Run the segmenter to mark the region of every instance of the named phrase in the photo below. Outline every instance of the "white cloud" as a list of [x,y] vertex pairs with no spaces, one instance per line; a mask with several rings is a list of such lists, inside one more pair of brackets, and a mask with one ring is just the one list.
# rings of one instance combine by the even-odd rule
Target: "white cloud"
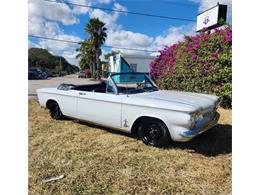
[[[98,9],[92,9],[87,7],[73,6],[69,6],[63,2],[58,3],[54,3],[48,2],[41,0],[29,0],[28,9],[28,30],[29,34],[54,38],[59,39],[69,40],[77,42],[82,40],[77,36],[72,35],[64,34],[64,31],[60,28],[59,23],[61,23],[64,25],[71,25],[75,24],[79,22],[77,15],[89,13],[89,16],[98,18],[104,22],[109,29],[118,30],[122,27],[116,23],[121,13],[117,12],[107,13]],[[39,47],[47,49],[52,53],[59,55],[63,55],[69,62],[74,64],[78,64],[78,60],[75,59],[76,53],[75,49],[79,47],[77,44],[47,40],[41,39],[37,44],[30,41],[28,43],[28,47]],[[90,0],[67,0],[71,3],[91,6],[92,3],[97,4],[107,4],[111,2],[111,0],[98,0],[94,2]],[[118,3],[114,3],[114,7],[113,8],[118,10],[127,11],[126,7],[123,6]]]
[[74,49],[72,52],[72,50],[70,51],[64,51],[62,54],[63,57],[67,59],[66,60],[71,64],[74,65],[78,65],[78,63],[79,63],[77,58],[76,57],[78,53],[78,51],[77,53]]
[[71,25],[79,22],[79,21],[73,14],[69,6],[64,3],[54,3],[48,2],[41,0],[29,0],[28,11],[29,9],[29,20],[31,19],[40,18],[44,18],[46,19],[55,21],[60,22],[65,25]]
[[[115,3],[114,5],[114,9],[121,11],[127,11],[127,8],[123,6],[118,3]],[[117,11],[116,13],[118,13]]]
[[[76,50],[76,49],[78,46],[78,44],[66,42],[55,41],[51,40],[45,40],[43,39],[39,41],[39,45],[43,48],[45,48],[49,50],[55,51],[57,53],[59,51],[67,51]],[[75,42],[79,42],[82,40],[78,37],[73,35],[61,34],[53,37],[53,38],[61,40],[66,40]]]
[[[89,12],[91,8],[87,7],[79,6],[73,6],[72,11],[72,13],[79,15],[80,14],[85,14]],[[90,6],[92,5],[91,0],[70,0],[67,2],[75,4],[84,5]]]
[[103,4],[107,4],[111,2],[111,0],[98,0],[98,3]]
[[[122,13],[116,12],[112,12],[112,14],[106,12],[99,9],[94,9],[89,12],[90,19],[91,18],[100,18],[98,19],[102,21],[107,25],[105,26],[111,30],[118,29],[122,28],[121,27],[121,25],[118,25],[116,22],[119,17]],[[114,9],[123,11],[127,11],[127,8],[123,6],[118,3],[115,3],[114,5]]]
[[114,29],[118,27],[118,25],[116,23],[117,18],[118,18],[117,14],[109,14],[103,11],[98,9],[94,9],[93,11],[90,11],[89,16],[90,14],[90,18],[97,18],[106,24],[106,27],[110,29]]
[[[38,46],[38,47],[46,49],[56,55],[61,55],[67,59],[71,64],[78,65],[78,61],[76,58],[77,53],[76,50],[79,46],[78,44],[66,42],[60,42],[58,41],[46,40],[43,39],[39,41]],[[60,34],[53,37],[54,38],[62,40],[67,40],[75,42],[78,42],[83,41],[77,36],[65,34]]]
[[109,35],[106,42],[108,44],[115,45],[123,47],[146,47],[150,45],[152,42],[154,40],[150,37],[146,35],[139,33],[135,33],[131,31],[120,30],[121,31],[112,31],[107,35]]
[[[58,23],[59,22],[65,25],[69,25],[74,24],[78,22],[78,20],[74,14],[78,11],[77,14],[80,14],[84,10],[76,10],[69,8],[66,4],[62,3],[57,4],[55,3],[51,3],[45,2],[41,0],[29,0],[29,7],[28,30],[29,34],[48,37],[64,40],[69,40],[78,42],[82,40],[77,36],[65,34],[63,30],[62,31]],[[55,55],[61,55],[65,57],[70,63],[78,65],[77,59],[75,58],[76,54],[76,49],[78,46],[77,44],[48,40],[40,39],[38,43],[35,43],[29,40],[28,44],[29,48],[32,47],[44,48],[49,50],[49,52]]]
[[156,36],[152,46],[149,48],[154,49],[161,49],[165,47],[173,44],[184,39],[184,35],[194,35],[195,33],[195,24],[193,23],[189,23],[189,24],[176,27],[176,26],[171,27],[162,35]]
[[[179,41],[183,40],[185,34],[186,35],[191,35],[195,34],[195,24],[193,23],[189,23],[189,24],[176,27],[176,26],[171,27],[164,32],[163,35],[160,35],[155,37],[151,37],[147,35],[130,31],[122,30],[110,31],[108,32],[108,36],[106,42],[107,45],[109,45],[128,48],[132,48],[144,50],[157,51],[164,48],[165,46],[169,46]],[[158,52],[153,53],[149,53],[144,51],[138,51],[122,49],[119,49],[121,52],[129,54],[147,54],[156,55],[157,53]],[[112,50],[118,50],[116,48]]]
[[59,25],[57,23],[53,22],[45,22],[45,28],[46,34],[48,37],[52,37],[58,34],[62,34],[63,32],[59,27]]
[[53,37],[57,35],[58,34],[63,34],[63,32],[60,28],[57,22],[51,22],[47,21],[40,17],[33,17],[35,18],[30,18],[28,22],[28,30],[29,34],[34,35],[42,36]]
[[32,17],[34,18],[29,18],[28,23],[28,30],[29,34],[33,34],[40,35],[40,36],[45,35],[45,30],[44,26],[45,28],[44,22],[45,22],[42,18],[38,17]]
[[[152,44],[153,38],[148,36],[144,34],[132,32],[132,31],[119,30],[117,31],[109,31],[108,34],[106,42],[107,45],[111,45],[113,46],[129,48],[144,49],[148,47]],[[118,49],[114,48],[116,49],[114,50],[120,50],[124,53],[132,54],[137,52],[137,51]]]

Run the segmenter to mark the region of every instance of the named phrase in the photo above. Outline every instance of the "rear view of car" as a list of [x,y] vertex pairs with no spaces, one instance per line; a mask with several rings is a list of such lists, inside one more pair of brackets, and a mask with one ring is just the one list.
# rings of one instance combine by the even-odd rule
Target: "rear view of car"
[[84,71],[80,71],[78,74],[78,78],[86,78],[86,73]]

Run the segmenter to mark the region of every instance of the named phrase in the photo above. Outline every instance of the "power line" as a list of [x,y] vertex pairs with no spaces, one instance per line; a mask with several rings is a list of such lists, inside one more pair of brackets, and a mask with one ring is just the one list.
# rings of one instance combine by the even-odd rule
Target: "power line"
[[50,40],[64,42],[78,44],[80,44],[80,42],[73,41],[69,40],[59,39],[54,38],[46,37],[35,35],[29,35],[31,34],[27,35],[30,37],[42,39]]
[[[66,4],[75,6],[84,7],[90,8],[103,10],[115,12],[126,13],[136,15],[138,15],[150,17],[154,17],[158,18],[169,19],[183,21],[195,22],[195,20],[186,18],[174,17],[158,15],[151,14],[138,12],[127,11],[115,9],[112,9],[100,7],[87,5],[73,3],[62,1]],[[56,1],[50,0],[42,0],[44,1],[52,3],[59,3],[57,4],[61,3]]]
[[[35,35],[28,35],[29,37],[42,39],[55,41],[64,42],[76,44],[80,44],[81,42],[72,41],[70,40],[58,39],[54,38],[46,37]],[[104,45],[100,47],[111,48],[119,49],[130,50],[136,51],[151,52],[159,52],[157,51],[143,49],[131,48],[122,47],[114,46],[107,45]]]

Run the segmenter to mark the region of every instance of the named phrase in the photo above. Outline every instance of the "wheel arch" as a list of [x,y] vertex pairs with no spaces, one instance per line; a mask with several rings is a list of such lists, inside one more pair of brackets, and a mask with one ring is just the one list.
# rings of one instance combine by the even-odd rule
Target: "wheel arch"
[[58,104],[57,100],[53,99],[48,99],[46,102],[46,108],[50,109],[49,108],[51,102],[56,102],[59,106],[59,102]]
[[135,119],[131,127],[131,133],[136,136],[137,134],[139,124],[144,120],[148,118],[149,118],[161,121],[163,123],[164,123],[167,128],[168,132],[169,130],[169,129],[167,125],[164,120],[159,117],[155,116],[145,115],[141,116],[140,116]]

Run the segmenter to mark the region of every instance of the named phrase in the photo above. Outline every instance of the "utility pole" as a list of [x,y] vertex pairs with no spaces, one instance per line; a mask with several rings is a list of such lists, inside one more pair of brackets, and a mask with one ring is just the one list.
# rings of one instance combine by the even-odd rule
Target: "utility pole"
[[60,63],[59,67],[60,65],[59,72],[60,77],[61,75],[61,71],[62,67],[61,62],[61,55],[60,58]]

